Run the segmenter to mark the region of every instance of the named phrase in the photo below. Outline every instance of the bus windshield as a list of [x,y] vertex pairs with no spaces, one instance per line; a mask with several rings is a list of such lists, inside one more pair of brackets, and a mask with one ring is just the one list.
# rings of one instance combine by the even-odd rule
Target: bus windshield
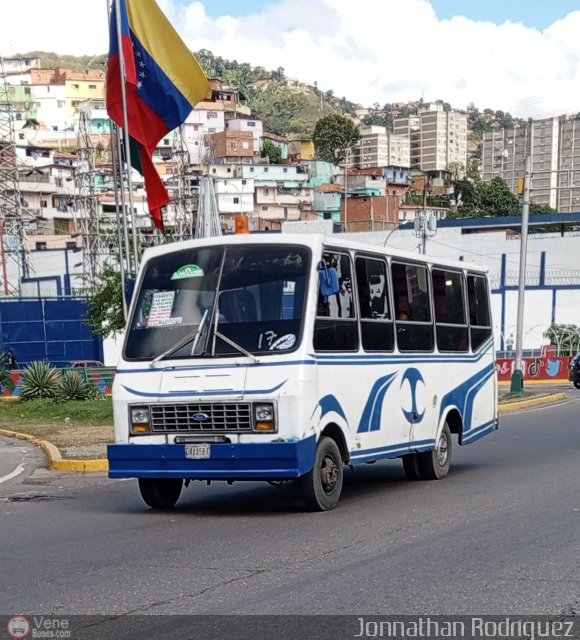
[[294,351],[298,347],[302,330],[307,281],[311,260],[310,250],[305,247],[283,245],[204,246],[180,250],[151,259],[146,265],[126,340],[124,354],[127,360],[145,360],[175,358],[238,356],[244,350],[253,355]]

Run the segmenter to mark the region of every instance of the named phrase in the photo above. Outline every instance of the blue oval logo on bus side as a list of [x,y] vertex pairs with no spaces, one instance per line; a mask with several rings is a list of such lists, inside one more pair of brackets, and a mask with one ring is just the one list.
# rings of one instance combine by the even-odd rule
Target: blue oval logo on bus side
[[194,420],[200,422],[207,420],[209,417],[207,414],[203,413],[197,413],[192,416],[193,421]]

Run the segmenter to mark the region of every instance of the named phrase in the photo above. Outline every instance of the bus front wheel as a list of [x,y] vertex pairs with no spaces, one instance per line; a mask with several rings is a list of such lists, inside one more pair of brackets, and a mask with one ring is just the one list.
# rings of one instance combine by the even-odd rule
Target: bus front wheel
[[180,496],[182,488],[183,480],[170,478],[169,479],[153,478],[138,478],[139,488],[142,498],[147,505],[153,509],[162,510],[170,509],[175,506]]
[[434,450],[417,454],[418,456],[418,464],[421,480],[436,480],[444,478],[448,473],[451,465],[452,447],[452,441],[449,426],[445,423]]
[[310,511],[325,511],[333,509],[336,505],[340,497],[343,481],[343,460],[339,449],[335,441],[328,437],[322,437],[317,446],[314,465],[313,469],[299,479],[302,494],[307,507]]

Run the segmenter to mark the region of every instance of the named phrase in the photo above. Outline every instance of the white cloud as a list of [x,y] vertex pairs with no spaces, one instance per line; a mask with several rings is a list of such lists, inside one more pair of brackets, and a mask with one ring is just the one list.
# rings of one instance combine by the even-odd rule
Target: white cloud
[[[460,109],[472,101],[478,106],[507,110],[519,116],[538,116],[580,111],[580,11],[572,12],[541,31],[511,21],[500,25],[458,17],[440,21],[427,0],[278,0],[259,13],[239,18],[224,16],[214,19],[208,17],[202,2],[160,0],[160,4],[182,37],[192,49],[206,48],[221,56],[273,69],[282,66],[288,75],[310,83],[317,81],[320,88],[363,104],[403,101],[423,96],[425,100],[444,99]],[[4,55],[36,49],[75,54],[98,54],[107,51],[106,0],[84,0],[72,3],[68,0],[22,0],[3,3],[0,27],[0,50]]]

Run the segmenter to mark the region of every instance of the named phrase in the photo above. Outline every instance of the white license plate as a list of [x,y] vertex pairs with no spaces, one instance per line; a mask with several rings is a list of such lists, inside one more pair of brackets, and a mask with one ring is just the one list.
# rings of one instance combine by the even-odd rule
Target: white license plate
[[203,444],[185,444],[185,459],[211,459],[211,449],[209,443],[205,443]]

